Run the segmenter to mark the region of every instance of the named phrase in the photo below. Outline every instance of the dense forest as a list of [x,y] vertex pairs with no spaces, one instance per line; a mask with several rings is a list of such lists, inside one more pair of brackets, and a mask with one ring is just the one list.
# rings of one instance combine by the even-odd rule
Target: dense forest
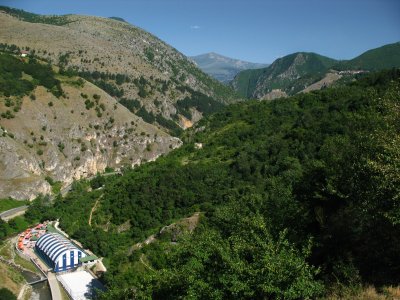
[[[124,169],[123,176],[97,177],[90,182],[76,182],[66,198],[59,197],[52,203],[47,197],[40,197],[34,201],[26,215],[28,221],[60,218],[60,226],[104,259],[108,269],[103,279],[108,289],[101,299],[299,299],[323,297],[330,295],[351,297],[364,286],[373,285],[379,289],[399,284],[400,266],[400,226],[399,194],[400,143],[399,130],[400,71],[395,69],[370,75],[346,86],[322,90],[270,102],[249,101],[229,106],[205,118],[194,128],[184,133],[184,146],[157,160],[134,169]],[[131,247],[170,223],[196,212],[201,212],[200,221],[193,233],[183,233],[173,239],[160,235],[158,241],[140,249]],[[92,221],[88,222],[90,212],[95,205]],[[195,143],[201,143],[203,147],[195,147]]]

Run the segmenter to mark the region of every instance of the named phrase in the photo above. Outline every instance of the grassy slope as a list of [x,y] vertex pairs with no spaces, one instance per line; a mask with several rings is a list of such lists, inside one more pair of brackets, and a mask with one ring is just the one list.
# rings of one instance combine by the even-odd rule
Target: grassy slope
[[0,288],[6,288],[10,290],[17,296],[24,282],[24,279],[17,271],[12,268],[1,262],[0,263]]

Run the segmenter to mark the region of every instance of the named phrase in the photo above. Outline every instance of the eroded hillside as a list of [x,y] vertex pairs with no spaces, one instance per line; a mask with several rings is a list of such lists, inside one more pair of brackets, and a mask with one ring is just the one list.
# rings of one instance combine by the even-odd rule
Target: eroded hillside
[[[17,199],[31,199],[39,193],[50,193],[52,188],[49,183],[60,181],[64,187],[76,179],[85,178],[104,171],[106,167],[117,168],[124,166],[134,166],[146,161],[153,160],[160,155],[167,152],[181,144],[180,140],[169,135],[152,125],[147,123],[120,104],[112,97],[91,83],[77,77],[70,77],[54,74],[54,79],[61,91],[61,97],[54,91],[55,87],[50,90],[37,82],[36,73],[32,76],[22,71],[22,77],[18,79],[11,95],[9,90],[1,90],[0,97],[0,198],[11,196]],[[31,91],[23,93],[17,87],[27,85]],[[24,63],[11,61],[17,65],[29,64],[28,58]],[[12,57],[3,53],[2,56]],[[4,82],[4,75],[0,83]]]

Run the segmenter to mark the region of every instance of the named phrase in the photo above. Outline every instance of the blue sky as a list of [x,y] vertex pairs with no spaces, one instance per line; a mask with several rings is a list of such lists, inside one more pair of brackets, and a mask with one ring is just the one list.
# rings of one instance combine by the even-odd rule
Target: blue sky
[[270,63],[277,58],[298,51],[311,51],[338,59],[347,59],[352,58],[367,50],[389,43],[400,41],[400,0],[282,0],[278,1],[258,0],[86,0],[0,0],[0,4],[43,14],[63,14],[74,13],[107,17],[116,15],[154,34],[186,55],[194,55],[210,52],[216,52],[224,55],[249,61]]

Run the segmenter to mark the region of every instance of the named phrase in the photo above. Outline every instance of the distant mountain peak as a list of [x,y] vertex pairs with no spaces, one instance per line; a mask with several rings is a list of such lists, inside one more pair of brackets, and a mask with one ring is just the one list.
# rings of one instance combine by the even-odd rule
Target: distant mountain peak
[[219,54],[215,52],[209,52],[207,53],[190,57],[196,64],[202,70],[216,79],[224,83],[228,83],[241,71],[249,69],[253,69],[262,68],[268,66],[268,64],[254,63],[232,58]]

